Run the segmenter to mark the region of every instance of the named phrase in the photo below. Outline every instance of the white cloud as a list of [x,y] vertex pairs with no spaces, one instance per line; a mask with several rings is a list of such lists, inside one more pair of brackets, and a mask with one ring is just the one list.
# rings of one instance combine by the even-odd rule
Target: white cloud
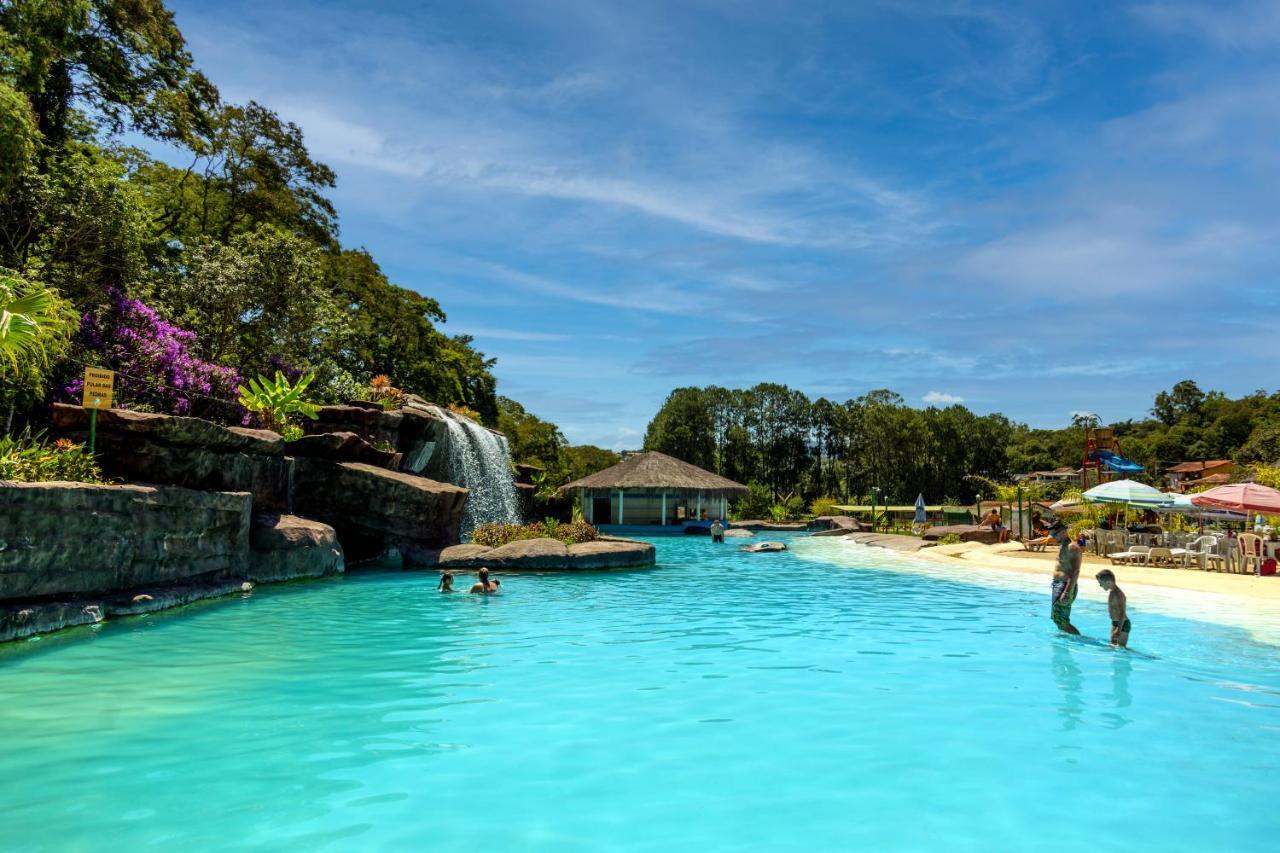
[[923,395],[922,399],[925,404],[933,405],[946,406],[960,404],[964,402],[964,397],[933,390]]
[[1226,47],[1237,48],[1266,48],[1280,43],[1280,4],[1272,0],[1242,0],[1244,2],[1200,4],[1184,2],[1151,3],[1135,7],[1134,14],[1151,28],[1168,33],[1175,33],[1205,39]]

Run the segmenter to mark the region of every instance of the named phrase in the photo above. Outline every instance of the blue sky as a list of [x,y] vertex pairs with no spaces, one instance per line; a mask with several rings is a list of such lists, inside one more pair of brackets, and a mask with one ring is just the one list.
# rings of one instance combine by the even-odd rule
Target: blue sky
[[337,170],[343,241],[369,250],[395,282],[439,298],[449,316],[446,331],[473,334],[479,349],[497,358],[500,391],[562,426],[570,441],[638,447],[647,421],[673,386],[777,381],[838,400],[888,386],[916,405],[954,401],[1042,426],[1058,426],[1082,408],[1112,420],[1144,415],[1155,392],[1185,377],[1234,394],[1277,385],[1280,243],[1280,2],[835,2],[335,2],[173,2],[171,6],[201,66],[232,101],[259,100],[301,126],[314,153]]

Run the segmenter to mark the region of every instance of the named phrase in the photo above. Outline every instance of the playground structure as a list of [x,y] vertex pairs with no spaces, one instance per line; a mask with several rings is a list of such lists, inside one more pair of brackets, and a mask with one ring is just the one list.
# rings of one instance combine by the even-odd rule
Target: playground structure
[[[1113,429],[1085,426],[1085,443],[1082,461],[1081,476],[1081,489],[1086,490],[1109,481],[1117,475],[1127,476],[1145,471],[1144,466],[1123,456],[1123,451]],[[1093,483],[1089,480],[1093,471]]]

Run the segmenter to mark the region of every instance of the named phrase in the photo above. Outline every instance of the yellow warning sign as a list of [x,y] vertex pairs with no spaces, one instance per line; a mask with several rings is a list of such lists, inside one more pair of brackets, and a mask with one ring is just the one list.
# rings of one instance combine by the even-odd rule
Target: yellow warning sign
[[86,368],[84,375],[83,388],[83,407],[90,409],[110,409],[113,401],[113,391],[114,375],[113,371],[96,368]]

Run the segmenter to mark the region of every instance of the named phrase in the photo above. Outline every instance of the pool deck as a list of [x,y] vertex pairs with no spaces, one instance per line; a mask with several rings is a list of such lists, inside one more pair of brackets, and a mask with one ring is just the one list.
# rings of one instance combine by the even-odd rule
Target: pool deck
[[[1112,568],[1121,584],[1147,586],[1211,593],[1261,601],[1280,602],[1280,578],[1206,571],[1197,569],[1155,568],[1132,565],[1111,566],[1109,559],[1085,553],[1083,575],[1090,576],[1100,568]],[[884,534],[853,534],[847,539],[865,544],[909,553],[950,565],[969,563],[1003,571],[1041,576],[1051,571],[1057,553],[1051,551],[1033,552],[1023,551],[1018,543],[988,546],[972,543],[927,547],[919,538]]]

